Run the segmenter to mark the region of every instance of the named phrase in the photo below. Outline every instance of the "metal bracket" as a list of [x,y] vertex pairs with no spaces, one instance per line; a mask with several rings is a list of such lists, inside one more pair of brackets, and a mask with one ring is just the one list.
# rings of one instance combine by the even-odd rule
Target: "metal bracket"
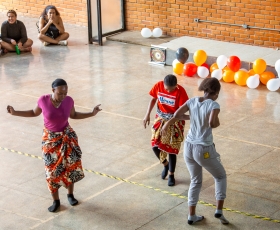
[[196,23],[200,22],[200,19],[196,18],[194,18],[194,22],[198,22]]
[[247,24],[243,24],[242,27],[245,29],[250,29],[250,28]]

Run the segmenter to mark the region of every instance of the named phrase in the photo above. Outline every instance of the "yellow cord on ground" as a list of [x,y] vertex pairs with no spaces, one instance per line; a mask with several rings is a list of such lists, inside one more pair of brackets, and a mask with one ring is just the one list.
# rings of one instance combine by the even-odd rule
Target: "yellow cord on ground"
[[[86,169],[84,168],[83,170],[88,172],[91,173],[105,177],[132,184],[150,189],[159,192],[175,197],[186,200],[188,200],[188,196],[182,196],[182,195],[171,192],[157,188],[155,188],[151,186],[145,185],[141,183],[131,181],[118,177],[99,172],[92,170]],[[231,209],[229,208],[223,208],[223,210],[230,212],[239,214],[262,220],[269,221],[276,223],[280,223],[280,220],[274,219],[267,217],[261,216],[240,211]],[[0,150],[3,150],[15,153],[29,157],[36,158],[41,160],[44,158],[35,155],[24,153],[10,149],[2,147],[0,147]],[[198,203],[207,206],[211,207],[216,208],[216,205],[203,201],[198,201]]]

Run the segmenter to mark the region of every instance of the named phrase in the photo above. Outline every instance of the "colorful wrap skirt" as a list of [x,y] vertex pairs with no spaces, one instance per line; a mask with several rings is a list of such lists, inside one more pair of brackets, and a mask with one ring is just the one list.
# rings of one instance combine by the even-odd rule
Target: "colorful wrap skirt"
[[160,155],[160,161],[163,162],[166,158],[168,153],[169,154],[178,154],[180,150],[181,144],[183,142],[184,138],[184,131],[185,121],[183,120],[176,121],[173,125],[170,125],[166,135],[165,136],[161,136],[161,130],[163,126],[169,119],[162,118],[159,114],[157,114],[154,123],[152,127],[152,136],[151,141],[152,147],[157,147],[161,150]]
[[49,190],[51,193],[55,193],[61,186],[67,187],[72,184],[84,178],[84,174],[82,166],[81,158],[82,154],[81,150],[78,144],[78,139],[76,134],[74,130],[69,126],[64,129],[64,132],[53,132],[45,128],[44,128],[43,132],[42,141],[42,152],[45,168],[46,178]]

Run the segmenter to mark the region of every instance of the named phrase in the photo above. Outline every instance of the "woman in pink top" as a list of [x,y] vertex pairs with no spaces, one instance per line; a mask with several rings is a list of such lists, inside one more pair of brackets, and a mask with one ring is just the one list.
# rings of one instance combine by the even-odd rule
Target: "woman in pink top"
[[35,109],[26,111],[15,111],[13,107],[9,105],[7,107],[8,112],[12,115],[26,117],[35,117],[43,113],[44,122],[44,126],[42,141],[42,149],[45,166],[46,178],[48,186],[53,198],[53,205],[47,209],[51,212],[55,212],[60,205],[58,189],[62,186],[66,187],[68,190],[68,201],[73,206],[79,202],[73,196],[74,187],[74,183],[82,179],[84,176],[81,160],[82,153],[78,143],[78,139],[76,133],[70,126],[68,122],[68,118],[77,119],[82,119],[94,116],[100,111],[99,105],[95,106],[92,112],[88,113],[84,113],[76,112],[73,99],[67,95],[68,90],[67,83],[62,79],[56,79],[52,84],[52,88],[53,94],[44,95],[40,97],[36,106]]

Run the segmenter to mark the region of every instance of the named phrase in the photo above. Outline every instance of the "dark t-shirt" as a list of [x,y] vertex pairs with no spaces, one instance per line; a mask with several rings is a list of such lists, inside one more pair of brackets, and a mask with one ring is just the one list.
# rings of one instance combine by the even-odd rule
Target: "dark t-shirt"
[[27,33],[25,25],[21,21],[17,20],[16,21],[15,23],[11,24],[7,21],[5,21],[2,23],[1,30],[1,39],[6,42],[11,43],[11,39],[15,40],[17,43],[20,39],[23,45],[27,40]]

